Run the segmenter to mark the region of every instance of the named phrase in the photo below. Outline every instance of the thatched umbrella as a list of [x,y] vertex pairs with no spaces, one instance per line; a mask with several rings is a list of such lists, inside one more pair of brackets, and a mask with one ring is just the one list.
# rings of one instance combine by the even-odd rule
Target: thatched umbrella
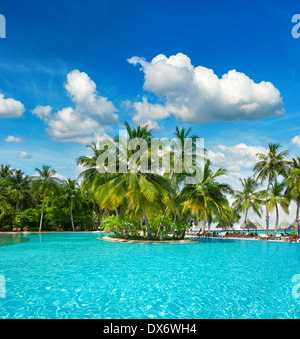
[[239,227],[244,230],[244,229],[248,229],[248,234],[249,232],[249,230],[252,229],[257,230],[257,226],[252,222],[248,219]]
[[234,227],[231,225],[224,225],[220,223],[215,227],[217,228],[221,228],[223,230],[231,229]]
[[288,228],[288,230],[290,230],[294,229],[298,231],[300,227],[300,222],[299,221],[295,221],[295,222],[291,224]]
[[278,230],[284,230],[286,234],[286,230],[290,227],[290,224],[285,220],[278,226]]
[[259,223],[257,221],[253,223],[255,224],[255,225],[257,229],[258,230],[264,230],[263,226]]

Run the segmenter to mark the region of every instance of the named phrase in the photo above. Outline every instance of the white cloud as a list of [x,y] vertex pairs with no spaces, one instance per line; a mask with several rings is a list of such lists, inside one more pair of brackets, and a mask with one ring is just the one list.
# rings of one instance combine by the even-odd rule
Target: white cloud
[[[158,97],[165,100],[164,105],[160,105],[161,116],[159,118],[153,117],[152,120],[161,119],[171,114],[177,119],[188,122],[203,123],[218,121],[246,120],[261,119],[277,116],[282,116],[284,112],[282,99],[279,92],[272,83],[263,81],[259,83],[256,83],[243,73],[232,70],[225,74],[220,78],[210,69],[201,66],[195,67],[191,64],[191,60],[186,55],[179,53],[168,58],[164,55],[159,55],[150,62],[147,62],[144,58],[134,57],[128,59],[128,62],[134,65],[141,64],[141,69],[144,73],[144,89],[153,93]],[[146,121],[149,117],[149,103],[143,99],[142,105],[134,118],[141,121],[142,108],[147,108],[144,113]]]
[[52,107],[48,105],[49,106],[42,106],[38,105],[32,112],[34,114],[40,119],[42,120],[46,120],[46,121],[51,117]]
[[147,124],[149,128],[154,129],[159,129],[158,124],[155,120],[163,119],[168,117],[170,114],[164,105],[157,104],[153,104],[149,103],[146,97],[143,97],[142,102],[136,102],[132,104],[132,106],[135,110],[136,114],[134,116],[132,120],[137,124],[141,124],[143,126]]
[[263,147],[259,146],[250,146],[241,143],[231,147],[223,145],[218,145],[213,148],[213,150],[208,150],[207,153],[208,158],[210,159],[213,165],[221,167],[225,167],[229,171],[233,173],[238,173],[239,176],[241,171],[245,169],[249,169],[253,167],[257,161],[256,153],[261,153],[266,154],[268,150]]
[[3,94],[0,93],[0,118],[4,118],[21,117],[25,111],[24,105],[19,101],[9,98],[5,99]]
[[300,135],[297,136],[296,136],[292,139],[292,143],[298,145],[296,146],[300,147]]
[[32,158],[32,155],[30,155],[26,152],[25,151],[21,151],[21,153],[20,151],[17,157],[21,159],[28,159]]
[[104,134],[104,127],[117,122],[118,118],[117,110],[111,101],[104,97],[98,95],[96,89],[96,85],[89,77],[86,73],[74,70],[67,75],[67,82],[65,86],[67,93],[72,99],[75,105],[74,107],[66,107],[53,114],[51,106],[37,106],[32,113],[48,124],[47,131],[51,137],[55,140],[63,142],[71,142],[85,144],[97,140],[99,136]]
[[8,136],[6,139],[4,139],[5,142],[12,143],[20,143],[24,142],[24,139],[21,137]]
[[56,178],[57,178],[62,181],[67,180],[67,177],[58,173],[57,173],[53,176]]

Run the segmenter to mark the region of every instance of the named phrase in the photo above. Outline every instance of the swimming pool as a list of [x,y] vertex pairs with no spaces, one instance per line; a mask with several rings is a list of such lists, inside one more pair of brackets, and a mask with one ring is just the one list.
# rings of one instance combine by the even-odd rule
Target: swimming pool
[[29,241],[0,247],[0,274],[6,278],[6,298],[0,298],[0,318],[166,318],[300,318],[300,300],[293,298],[291,289],[296,285],[292,281],[293,276],[300,273],[300,244],[278,243],[263,241],[200,239],[198,243],[186,244],[136,244],[114,243],[97,240],[98,233],[62,233],[56,234],[28,235]]

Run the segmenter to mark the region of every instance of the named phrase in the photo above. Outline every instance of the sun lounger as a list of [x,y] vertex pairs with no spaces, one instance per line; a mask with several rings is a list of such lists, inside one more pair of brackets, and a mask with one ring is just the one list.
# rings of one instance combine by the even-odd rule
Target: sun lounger
[[265,240],[269,239],[269,235],[264,234],[260,234],[258,235],[260,239]]

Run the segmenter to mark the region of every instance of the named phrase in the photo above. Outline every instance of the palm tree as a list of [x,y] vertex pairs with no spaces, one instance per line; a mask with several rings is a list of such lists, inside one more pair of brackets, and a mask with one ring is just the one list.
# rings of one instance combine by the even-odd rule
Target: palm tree
[[[288,175],[290,166],[290,162],[287,161],[286,158],[289,154],[287,150],[279,152],[280,144],[273,144],[269,143],[268,145],[269,149],[267,155],[258,152],[257,157],[259,161],[254,167],[254,172],[259,180],[260,179],[262,183],[267,181],[267,190],[269,190],[270,186],[277,178],[277,176],[282,175],[285,179]],[[268,204],[266,204],[266,234],[268,234],[269,228],[269,211]]]
[[[147,141],[148,146],[150,146],[151,142],[152,134],[152,129],[150,129],[149,130],[148,125],[143,126],[139,125],[138,124],[135,128],[131,128],[131,127],[128,122],[125,122],[125,127],[130,141],[131,140],[136,138],[140,138],[143,139]],[[119,136],[118,136],[114,138],[115,143],[119,143]]]
[[[176,209],[181,218],[184,214],[181,205],[177,203],[180,199],[180,185],[182,184],[186,177],[190,175],[183,167],[181,173],[175,173],[175,161],[176,163],[175,148],[174,152],[171,158],[171,172],[169,177],[172,182],[174,186],[174,195],[170,201],[171,202],[176,214]],[[181,162],[184,163],[185,151],[185,138],[192,138],[192,151],[194,152],[192,156],[195,161],[195,155],[196,145],[195,141],[198,136],[190,136],[191,128],[187,129],[186,130],[183,126],[180,130],[176,125],[176,129],[174,134],[180,141],[181,148],[180,151]],[[168,211],[171,206],[169,204],[166,208],[159,226],[157,232],[157,236],[160,234],[161,228],[165,217]],[[185,235],[185,229],[183,233],[183,239]],[[168,174],[165,175],[168,176]]]
[[290,193],[297,206],[296,211],[296,217],[295,222],[296,220],[296,225],[295,234],[298,234],[299,213],[300,209],[300,157],[297,157],[297,159],[292,159],[291,171],[289,176],[286,180],[287,183],[289,187],[288,190]]
[[184,210],[188,209],[192,214],[198,217],[203,217],[208,223],[208,230],[210,233],[210,225],[214,216],[222,214],[225,216],[225,210],[229,207],[228,201],[225,195],[232,192],[232,190],[230,186],[226,184],[217,182],[218,178],[227,174],[226,169],[220,168],[215,172],[210,169],[211,164],[209,160],[207,160],[203,172],[203,177],[201,183],[197,184],[189,184],[184,187],[181,193],[181,200]]
[[[126,214],[136,218],[142,215],[146,225],[149,237],[150,229],[149,219],[154,215],[156,209],[163,210],[169,201],[169,193],[172,189],[169,179],[158,174],[148,173],[144,173],[138,168],[121,174],[117,169],[116,173],[99,173],[96,168],[97,164],[97,160],[101,153],[97,148],[95,144],[89,147],[93,149],[93,157],[82,157],[78,158],[77,163],[88,168],[80,175],[83,179],[83,187],[88,189],[103,210],[115,211],[117,213]],[[152,130],[148,130],[147,126],[142,127],[139,125],[133,130],[127,122],[125,124],[129,139],[140,138],[145,139],[148,145],[151,143]],[[127,149],[127,165],[130,158],[134,153],[133,150]],[[118,147],[120,147],[120,141],[117,136],[114,140]]]
[[234,194],[234,198],[233,207],[238,213],[242,212],[245,214],[244,221],[246,222],[248,215],[248,211],[252,208],[255,213],[259,216],[261,216],[260,210],[259,210],[262,203],[262,192],[258,191],[260,184],[255,181],[255,179],[249,177],[245,179],[240,179],[241,187],[242,185],[242,190],[236,190]]
[[79,205],[80,191],[76,180],[71,180],[69,177],[69,179],[62,182],[63,188],[62,186],[63,194],[60,198],[64,204],[65,201],[69,204],[70,212],[71,223],[73,232],[75,231],[73,215],[73,209],[75,204]]
[[95,195],[102,209],[114,210],[120,207],[120,213],[129,215],[134,218],[138,217],[142,214],[144,218],[149,238],[150,236],[150,226],[149,221],[154,215],[156,211],[165,209],[165,207],[169,202],[169,194],[172,189],[169,179],[168,179],[156,174],[130,171],[126,173],[118,173],[110,175],[107,182],[100,186],[95,188]]
[[37,175],[32,177],[34,181],[33,183],[33,187],[35,191],[41,194],[43,201],[42,205],[42,209],[39,228],[39,232],[41,232],[43,220],[45,201],[46,196],[57,189],[60,182],[60,181],[56,176],[55,178],[56,171],[51,169],[51,166],[47,165],[42,165],[42,169],[36,168],[35,169]]
[[0,208],[4,211],[8,208],[9,204],[8,199],[8,192],[7,185],[3,179],[1,179],[0,182]]
[[288,213],[289,207],[289,203],[290,199],[289,199],[288,195],[286,195],[284,191],[286,186],[286,182],[278,183],[276,180],[271,186],[269,191],[267,191],[267,198],[265,202],[269,206],[269,210],[272,212],[275,208],[276,213],[276,217],[274,230],[273,233],[273,237],[275,237],[278,229],[279,217],[279,210],[278,206],[281,206],[285,213]]
[[16,213],[18,211],[20,200],[22,195],[26,193],[26,190],[28,193],[29,187],[29,180],[28,176],[24,176],[24,172],[20,170],[14,170],[8,180],[11,190],[10,194],[14,197],[16,201],[15,208]]
[[0,179],[5,179],[11,175],[13,170],[10,167],[10,165],[5,165],[1,164],[0,167]]
[[227,207],[229,208],[225,209],[224,214],[218,214],[215,219],[216,222],[227,230],[229,228],[233,228],[235,223],[238,223],[241,217],[236,209],[232,207]]

